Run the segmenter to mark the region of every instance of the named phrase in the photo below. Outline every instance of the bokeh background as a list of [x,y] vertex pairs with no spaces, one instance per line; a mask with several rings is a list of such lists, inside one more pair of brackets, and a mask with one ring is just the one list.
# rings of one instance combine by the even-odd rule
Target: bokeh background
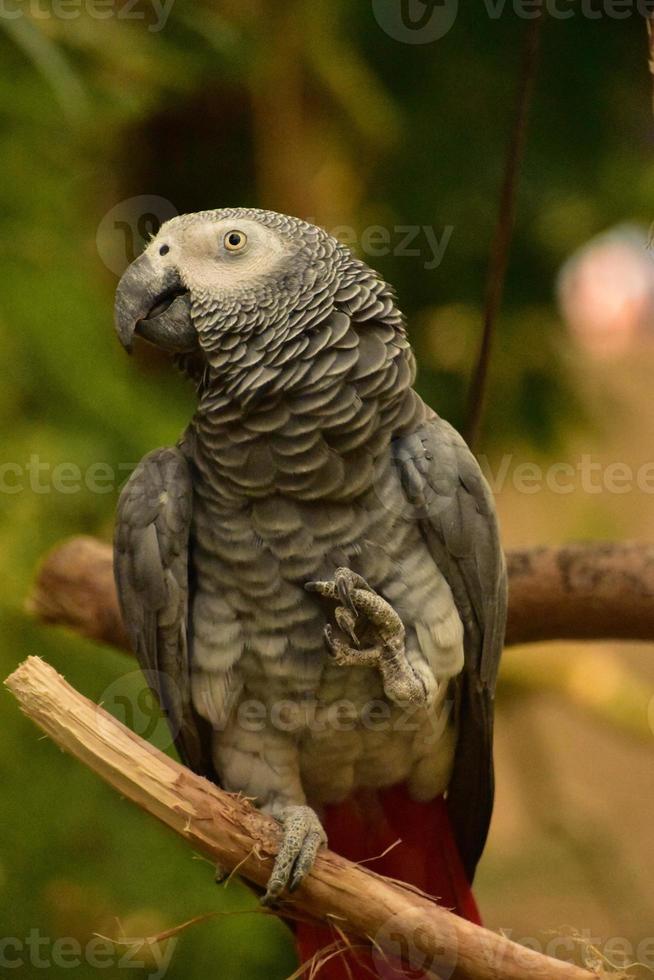
[[[305,216],[343,235],[397,287],[420,362],[419,389],[437,410],[461,427],[480,333],[483,290],[526,21],[507,3],[498,18],[482,3],[461,5],[444,36],[423,45],[397,36],[397,2],[331,0],[173,0],[166,17],[145,0],[132,7],[82,0],[58,5],[17,1],[0,12],[0,168],[2,492],[0,496],[0,664],[4,677],[29,653],[43,655],[83,693],[120,713],[121,694],[139,689],[133,663],[116,652],[35,624],[23,606],[40,556],[63,537],[82,532],[110,538],[118,485],[145,451],[175,440],[192,411],[192,392],[161,357],[142,349],[128,362],[112,334],[112,304],[117,275],[165,214],[242,203]],[[636,470],[654,460],[654,262],[647,241],[654,208],[651,103],[645,23],[633,10],[621,19],[570,3],[571,17],[547,20],[519,199],[517,223],[479,450],[495,473],[508,458],[508,475],[496,488],[506,547],[591,538],[654,540],[652,494],[636,486],[619,493],[575,479],[571,493],[522,492],[512,476],[521,462],[624,463]],[[505,657],[498,695],[498,804],[476,891],[488,925],[541,946],[568,930],[613,956],[616,936],[654,962],[653,735],[654,649],[647,645],[567,643],[510,650]],[[226,913],[182,933],[171,956],[168,978],[283,978],[296,968],[289,935],[281,924],[254,911],[257,903],[237,881],[219,889],[209,865],[38,734],[3,692],[0,749],[0,934],[25,939],[37,928],[44,937],[144,936],[214,910]],[[403,226],[428,227],[445,248],[437,264],[426,232],[417,233],[408,256],[400,247]],[[106,977],[152,976],[152,962],[138,967],[113,963],[99,972]],[[90,490],[83,479],[98,462],[116,476]],[[78,968],[50,966],[52,975],[95,977],[99,970],[84,962]],[[42,975],[25,953],[24,976]],[[152,732],[148,711],[131,721]]]

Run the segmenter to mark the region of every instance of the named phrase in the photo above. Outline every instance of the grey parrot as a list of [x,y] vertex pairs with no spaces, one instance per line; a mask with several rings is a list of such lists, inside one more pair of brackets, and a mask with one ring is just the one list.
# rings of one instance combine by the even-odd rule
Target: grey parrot
[[492,737],[494,692],[505,626],[506,582],[494,505],[480,468],[462,438],[413,391],[415,363],[393,288],[328,232],[296,218],[253,208],[226,208],[175,217],[164,225],[123,275],[116,294],[115,325],[122,344],[130,351],[135,334],[169,352],[197,389],[197,410],[176,446],[158,449],[144,456],[120,495],[115,536],[115,572],[122,613],[137,657],[168,718],[182,761],[227,789],[244,794],[281,823],[280,846],[264,899],[269,904],[301,883],[328,836],[332,847],[359,860],[379,842],[382,824],[416,850],[393,869],[408,880],[412,864],[426,870],[422,883],[461,913],[476,916],[460,889],[470,884],[487,836],[493,801]]

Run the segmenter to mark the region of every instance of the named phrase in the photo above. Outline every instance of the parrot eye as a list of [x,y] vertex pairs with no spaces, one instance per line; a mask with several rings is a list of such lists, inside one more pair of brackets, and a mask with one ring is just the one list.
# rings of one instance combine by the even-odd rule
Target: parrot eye
[[170,250],[170,247],[167,245],[162,245],[159,250],[159,254],[162,256],[166,255]]
[[226,234],[224,240],[224,245],[227,250],[231,252],[241,251],[245,246],[247,242],[247,236],[242,232],[234,230]]

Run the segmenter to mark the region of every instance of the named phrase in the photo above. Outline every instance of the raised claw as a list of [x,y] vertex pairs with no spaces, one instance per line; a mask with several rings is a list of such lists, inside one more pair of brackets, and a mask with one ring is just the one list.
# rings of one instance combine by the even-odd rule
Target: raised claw
[[340,606],[335,609],[334,615],[338,626],[351,640],[355,647],[360,647],[360,642],[356,634],[356,627],[355,629],[357,615],[355,611]]
[[316,592],[324,597],[341,603],[355,614],[356,609],[352,599],[352,593],[354,589],[364,590],[374,594],[372,589],[364,578],[347,567],[340,567],[335,570],[333,580],[307,582],[304,587],[308,591]]
[[329,625],[324,627],[324,636],[332,661],[340,667],[373,667],[381,672],[385,696],[395,703],[426,703],[433,687],[408,661],[405,646],[405,630],[401,618],[389,602],[371,588],[364,578],[346,568],[337,568],[333,581],[318,581],[307,583],[306,588],[338,603],[333,613],[338,630]]
[[334,580],[339,597],[343,605],[348,608],[356,615],[357,611],[352,594],[354,589],[359,589],[372,592],[371,588],[363,577],[346,567],[338,567],[334,574]]

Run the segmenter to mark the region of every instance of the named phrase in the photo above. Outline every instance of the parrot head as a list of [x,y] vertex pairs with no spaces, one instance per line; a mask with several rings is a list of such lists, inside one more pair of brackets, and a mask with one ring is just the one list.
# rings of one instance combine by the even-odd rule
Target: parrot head
[[325,301],[349,252],[325,231],[299,219],[272,212],[243,208],[230,208],[177,216],[166,222],[137,259],[127,268],[118,285],[115,307],[115,327],[122,345],[130,352],[135,335],[175,354],[198,352],[210,357],[265,333],[265,341],[287,338],[289,331],[301,321],[303,311]]

